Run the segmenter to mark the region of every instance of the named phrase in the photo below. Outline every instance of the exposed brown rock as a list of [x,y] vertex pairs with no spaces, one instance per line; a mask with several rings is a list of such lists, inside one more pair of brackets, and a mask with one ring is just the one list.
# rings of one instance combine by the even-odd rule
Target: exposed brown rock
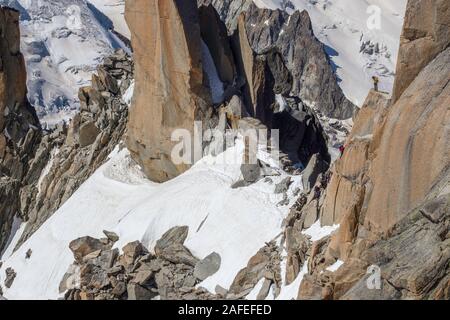
[[221,20],[218,14],[212,5],[200,6],[199,11],[199,19],[202,39],[207,45],[211,53],[221,80],[228,85],[232,85],[236,76],[236,68],[233,53],[231,49],[230,42],[228,37],[227,28]]
[[0,128],[2,132],[6,123],[4,116],[5,112],[8,113],[13,111],[17,104],[23,107],[27,104],[26,97],[26,74],[24,58],[20,51],[19,12],[5,7],[0,8],[0,28],[1,32],[0,43],[0,114]]
[[390,109],[383,127],[378,148],[369,173],[373,188],[367,201],[367,211],[365,215],[365,224],[369,227],[383,231],[387,230],[400,220],[411,210],[422,202],[433,187],[445,178],[450,166],[449,146],[450,140],[446,127],[450,121],[450,115],[448,107],[450,103],[450,73],[446,67],[450,64],[450,49],[447,49],[419,74],[402,96]]
[[[119,249],[111,249],[114,241],[85,237],[72,241],[70,245],[76,261],[70,266],[60,285],[60,292],[65,294],[65,299],[70,300],[150,300],[158,296],[160,300],[173,299],[199,300],[223,298],[226,293],[222,296],[217,296],[197,287],[200,281],[205,279],[217,271],[220,261],[218,254],[213,253],[201,261],[193,256],[181,243],[172,242],[168,247],[164,247],[160,253],[156,255],[150,254],[143,244],[137,241],[128,244],[122,249],[123,254],[119,255]],[[165,234],[166,240],[160,239],[159,243],[167,242],[167,235],[173,235],[174,231]]]
[[75,240],[70,243],[69,246],[70,249],[73,253],[76,260],[76,261],[81,262],[83,258],[94,252],[96,252],[100,251],[105,247],[103,243],[99,240],[95,239],[91,237],[84,237]]
[[241,270],[236,276],[229,290],[229,298],[239,299],[247,296],[260,280],[264,278],[271,281],[274,285],[275,295],[279,293],[282,281],[281,276],[281,269],[280,265],[281,259],[279,249],[273,241],[264,247],[255,255],[250,259],[246,267]]
[[[123,50],[118,50],[104,61],[98,68],[98,76],[93,74],[93,86],[84,87],[79,90],[80,104],[80,112],[76,114],[68,125],[60,124],[53,130],[45,133],[37,147],[36,154],[30,160],[29,168],[26,173],[25,181],[26,185],[20,192],[21,207],[20,214],[23,220],[28,221],[18,245],[19,246],[39,228],[78,188],[98,168],[107,160],[109,155],[122,139],[126,127],[128,108],[121,96],[129,87],[133,73],[133,63]],[[45,176],[40,177],[46,165],[48,169]],[[121,83],[117,88],[110,83]],[[96,78],[99,84],[95,85]]]
[[127,145],[134,159],[141,164],[145,172],[150,179],[161,182],[172,178],[187,170],[189,166],[185,164],[176,165],[171,160],[171,151],[177,143],[170,140],[174,129],[186,129],[192,133],[194,129],[194,121],[205,119],[211,100],[210,95],[205,86],[202,64],[200,28],[196,0],[171,0],[167,1],[149,0],[131,0],[126,2],[126,18],[131,30],[136,68],[136,86],[128,124]]
[[[317,298],[320,288],[328,288],[326,294],[334,299],[445,299],[448,295],[449,251],[450,159],[448,146],[450,142],[448,131],[450,96],[450,48],[444,48],[448,46],[448,4],[440,1],[413,1],[409,2],[403,36],[408,38],[409,43],[403,42],[400,49],[400,61],[396,95],[391,102],[381,93],[371,92],[355,120],[354,128],[348,140],[343,157],[336,162],[321,212],[322,225],[340,224],[339,230],[331,236],[330,242],[322,249],[323,263],[313,262],[314,244],[312,251],[309,270],[312,276],[306,279],[300,290],[300,297],[311,294]],[[326,282],[318,273],[328,261],[339,258],[346,262]],[[379,268],[381,275],[379,290],[369,290],[366,282],[368,278],[366,274],[369,266]],[[425,56],[416,59],[417,49]]]
[[257,56],[249,44],[247,32],[245,25],[245,15],[240,15],[238,22],[238,28],[234,38],[234,50],[237,56],[237,64],[240,75],[244,77],[245,83],[243,90],[246,107],[248,113],[262,122],[262,123],[270,128],[272,127],[272,118],[273,110],[270,109],[271,105],[275,102],[273,90],[275,81],[269,67],[267,59],[264,55]]
[[397,101],[423,68],[450,44],[450,3],[446,0],[409,0],[406,12],[403,30],[400,40],[400,48],[396,76],[393,93],[393,102]]
[[177,244],[184,244],[184,243],[187,238],[189,231],[189,227],[185,226],[179,226],[172,228],[165,233],[163,235],[156,243],[155,248],[155,252],[156,254],[160,254],[164,249],[172,245]]

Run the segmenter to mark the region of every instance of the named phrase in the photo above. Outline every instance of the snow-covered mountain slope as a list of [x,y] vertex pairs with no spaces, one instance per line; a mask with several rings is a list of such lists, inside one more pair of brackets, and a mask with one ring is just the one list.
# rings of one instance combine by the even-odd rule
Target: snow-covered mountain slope
[[[68,246],[71,241],[82,236],[101,237],[103,229],[115,231],[121,237],[116,247],[120,248],[132,241],[139,240],[151,249],[164,232],[174,226],[189,225],[189,235],[186,245],[194,255],[202,258],[214,251],[221,255],[222,263],[219,271],[200,285],[213,292],[217,284],[227,289],[238,272],[258,250],[281,233],[283,220],[287,214],[290,206],[277,207],[283,195],[274,195],[275,184],[286,177],[286,173],[273,177],[274,184],[263,181],[245,188],[235,189],[229,187],[240,178],[240,162],[243,152],[243,144],[239,139],[236,145],[217,157],[206,157],[184,174],[164,184],[155,184],[148,181],[131,159],[126,149],[113,152],[110,161],[102,167],[27,241],[11,256],[11,249],[20,236],[21,227],[1,259],[4,263],[0,271],[0,284],[4,281],[5,270],[11,266],[18,274],[11,289],[4,288],[4,296],[9,299],[58,299],[58,285],[73,260],[73,255]],[[289,192],[291,198],[292,192],[301,186],[301,176],[296,176]],[[29,248],[33,253],[30,259],[24,259]]]
[[[31,103],[36,109],[42,123],[53,124],[71,116],[74,110],[78,109],[78,89],[82,86],[88,85],[93,72],[104,56],[111,54],[114,49],[123,45],[117,37],[111,33],[112,23],[94,6],[85,0],[0,0],[0,5],[7,5],[15,8],[21,12],[21,49],[26,59],[28,79],[28,96]],[[123,11],[123,3],[121,9],[118,2],[119,9]]]
[[[14,7],[21,12],[22,50],[27,61],[29,98],[44,123],[52,124],[70,116],[78,107],[78,87],[89,84],[91,74],[103,56],[110,54],[113,49],[122,45],[121,41],[108,30],[112,28],[127,38],[130,33],[124,17],[125,0],[0,0],[0,4]],[[341,80],[340,85],[348,98],[358,105],[362,104],[372,83],[371,76],[378,75],[381,79],[380,86],[382,90],[391,91],[400,34],[406,0],[393,1],[379,0],[354,0],[350,1],[338,0],[253,0],[257,5],[273,9],[280,8],[290,11],[294,9],[306,9],[311,16],[316,36],[327,45],[329,54],[337,69],[336,71]],[[370,5],[377,5],[381,10],[381,30],[369,30],[366,23],[370,15],[367,11]]]
[[125,0],[88,0],[91,4],[95,6],[99,11],[105,15],[110,19],[114,26],[114,30],[129,39],[131,36],[130,31],[124,17],[125,5]]
[[[317,0],[253,0],[258,6],[274,9],[281,8],[290,12],[294,10],[307,10],[311,18],[315,34],[327,47],[328,53],[336,67],[337,76],[341,79],[340,85],[347,97],[357,105],[361,105],[367,96],[369,89],[373,86],[372,77],[377,75],[380,79],[380,90],[391,92],[393,84],[399,45],[399,41],[406,5],[406,0]],[[376,23],[380,22],[378,30]]]

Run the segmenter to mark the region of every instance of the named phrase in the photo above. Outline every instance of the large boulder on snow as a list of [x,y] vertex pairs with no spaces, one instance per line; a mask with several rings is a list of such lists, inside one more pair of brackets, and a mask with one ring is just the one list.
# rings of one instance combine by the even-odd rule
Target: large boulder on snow
[[99,240],[91,237],[82,237],[72,241],[69,245],[70,250],[73,252],[76,261],[81,262],[83,258],[94,252],[99,251],[105,249],[105,244]]
[[194,272],[194,276],[201,281],[202,281],[213,275],[220,269],[221,263],[221,256],[217,253],[214,252],[206,257],[202,260],[198,262],[195,266]]
[[157,254],[161,253],[164,249],[172,245],[177,244],[184,244],[184,243],[187,238],[189,231],[189,227],[187,226],[178,226],[172,228],[165,233],[163,235],[156,243],[155,248],[155,253]]

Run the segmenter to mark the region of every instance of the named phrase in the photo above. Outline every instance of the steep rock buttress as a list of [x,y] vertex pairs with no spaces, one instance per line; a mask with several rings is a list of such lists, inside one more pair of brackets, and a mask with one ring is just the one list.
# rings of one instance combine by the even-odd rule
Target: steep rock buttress
[[[450,13],[447,2],[409,0],[403,34],[420,35],[418,25],[440,31],[415,43],[403,40],[400,50],[400,60],[394,95],[391,101],[385,94],[372,91],[356,118],[353,130],[348,139],[344,156],[334,165],[332,178],[321,200],[320,216],[322,225],[340,224],[340,228],[319,250],[299,290],[299,298],[370,299],[449,299],[450,223],[450,157],[449,153],[450,135],[449,129],[450,117],[450,49],[447,44]],[[381,287],[377,290],[370,290],[366,283],[368,266],[381,272]],[[322,273],[326,266],[338,260],[346,262],[334,273]],[[432,50],[422,50],[417,47],[422,41],[435,43]],[[423,11],[423,6],[427,6],[431,10]],[[420,59],[414,58],[421,51]]]
[[28,180],[33,180],[32,172],[29,172],[28,161],[34,154],[41,135],[39,121],[34,110],[30,105],[26,97],[26,72],[24,58],[20,51],[19,13],[12,9],[1,7],[0,12],[0,251],[5,245],[16,214],[21,208],[19,192],[22,186],[26,184]]
[[189,168],[186,164],[175,164],[171,159],[171,152],[176,142],[170,141],[174,129],[186,129],[193,133],[195,120],[204,120],[212,99],[206,87],[202,64],[202,43],[197,5],[194,0],[136,0],[126,2],[126,18],[131,30],[136,72],[136,85],[128,123],[127,146],[135,160],[140,163],[149,178],[155,181],[161,182],[175,177]]

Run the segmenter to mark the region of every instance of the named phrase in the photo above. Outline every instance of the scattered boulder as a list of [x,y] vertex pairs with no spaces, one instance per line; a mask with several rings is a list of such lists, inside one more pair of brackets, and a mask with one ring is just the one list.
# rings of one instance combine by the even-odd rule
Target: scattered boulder
[[160,254],[164,249],[172,245],[177,244],[184,244],[184,243],[187,238],[189,231],[189,227],[185,226],[181,226],[179,227],[175,227],[166,232],[161,238],[161,239],[156,242],[155,249],[154,249],[156,254]]
[[136,275],[133,279],[132,282],[134,282],[140,285],[145,285],[154,278],[155,273],[154,272],[154,271],[149,268],[145,265],[143,265],[136,271]]
[[242,164],[241,167],[241,171],[243,178],[244,181],[247,185],[255,183],[261,179],[261,168],[259,164],[258,163],[256,164]]
[[68,269],[60,283],[59,288],[59,292],[60,294],[64,293],[68,290],[71,289],[75,289],[78,285],[79,287],[80,277],[80,269],[78,265],[72,264]]
[[147,289],[136,283],[130,282],[127,287],[128,300],[150,300],[154,298],[158,295],[158,293],[151,290]]
[[82,261],[84,257],[94,252],[97,252],[105,248],[105,246],[100,240],[90,237],[83,237],[75,240],[70,243],[69,246],[70,250],[73,252],[75,259],[78,263]]
[[272,280],[266,279],[264,279],[264,281],[260,291],[257,295],[256,299],[259,300],[264,300],[267,298],[273,283]]
[[226,297],[228,293],[228,290],[227,290],[221,286],[219,285],[218,284],[215,288],[215,293],[222,297]]
[[123,254],[122,259],[125,264],[125,266],[132,266],[138,257],[147,253],[149,252],[145,249],[145,248],[139,241],[135,241],[126,245],[123,248]]
[[103,232],[108,239],[113,243],[117,242],[119,240],[119,236],[116,233],[104,230]]
[[213,275],[220,269],[221,263],[221,258],[219,254],[214,252],[196,264],[194,270],[194,276],[201,281],[202,281]]
[[199,260],[193,256],[191,252],[187,248],[181,244],[177,243],[178,244],[173,244],[165,248],[160,252],[159,256],[170,262],[177,264],[185,264],[194,267]]
[[276,205],[280,207],[289,205],[290,201],[289,197],[288,197],[287,193],[284,193],[283,195],[283,199]]
[[285,177],[280,183],[276,184],[275,189],[275,194],[280,194],[287,193],[289,189],[290,186],[293,182],[291,177]]
[[281,263],[281,255],[278,246],[273,242],[269,243],[250,259],[246,267],[238,273],[230,287],[228,299],[238,299],[244,297],[250,293],[259,281],[263,278],[273,281],[275,288],[275,293],[279,292],[282,283],[280,261]]
[[[65,292],[65,300],[150,300],[159,296],[160,299],[215,299],[226,297],[210,293],[203,289],[196,287],[200,281],[217,272],[220,266],[220,257],[217,253],[213,253],[201,261],[195,257],[183,244],[188,234],[188,227],[175,227],[166,232],[158,242],[157,255],[150,254],[141,242],[135,241],[124,246],[122,255],[119,255],[119,249],[111,249],[112,243],[111,239],[107,239],[107,245],[93,252],[102,241],[87,237],[82,239],[91,244],[88,251],[84,248],[88,245],[81,245],[82,240],[74,241],[72,247],[79,250],[74,251],[75,262],[69,269],[60,284],[60,293]],[[105,232],[110,238],[115,239],[109,232]]]
[[5,270],[6,276],[4,283],[5,287],[9,289],[12,285],[17,275],[17,273],[12,268],[8,268]]

